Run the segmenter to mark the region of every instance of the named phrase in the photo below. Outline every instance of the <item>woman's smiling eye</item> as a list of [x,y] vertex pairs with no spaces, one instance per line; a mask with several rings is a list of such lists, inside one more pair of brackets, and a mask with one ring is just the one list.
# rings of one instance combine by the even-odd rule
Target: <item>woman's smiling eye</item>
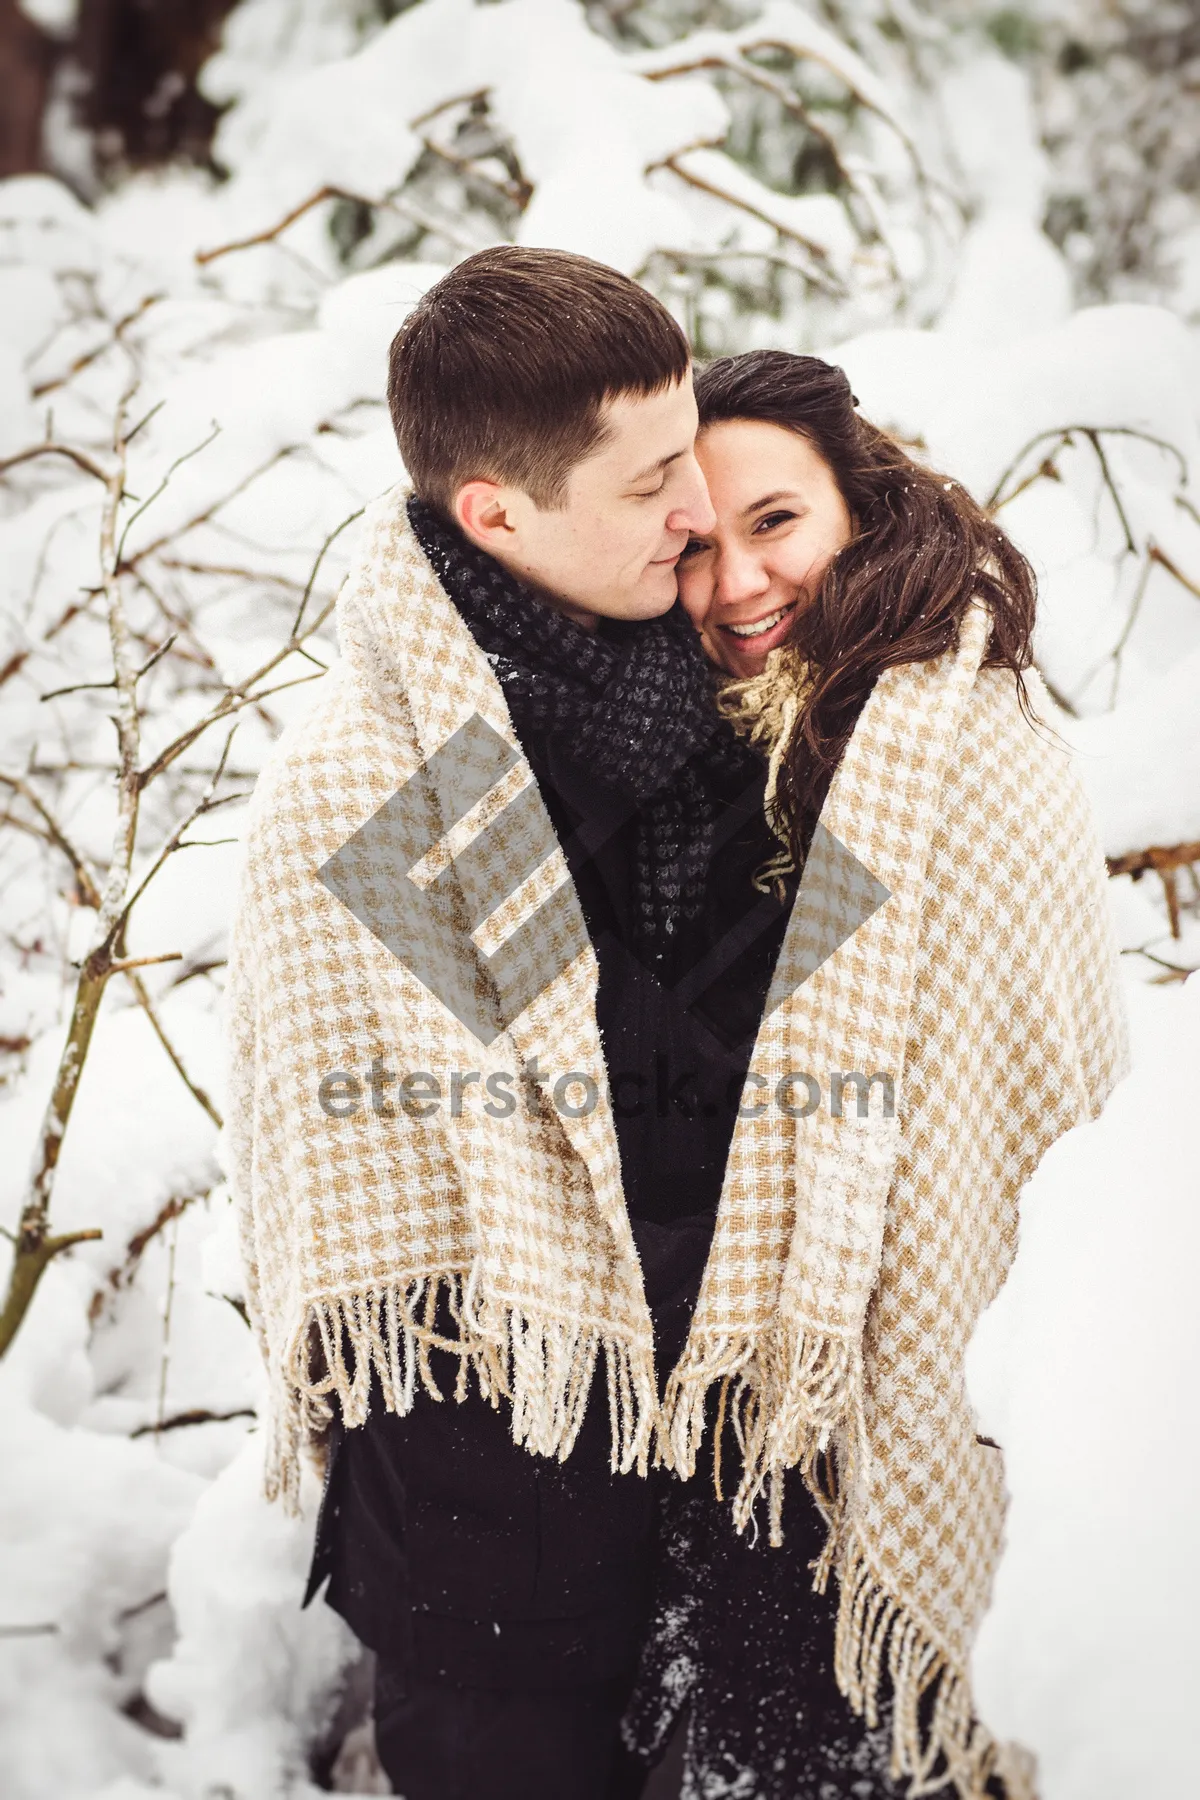
[[797,517],[796,511],[782,509],[773,511],[765,515],[756,522],[754,529],[756,533],[762,530],[769,530],[780,524],[793,520]]
[[708,549],[707,543],[703,540],[693,537],[688,540],[680,555],[680,561],[687,560]]

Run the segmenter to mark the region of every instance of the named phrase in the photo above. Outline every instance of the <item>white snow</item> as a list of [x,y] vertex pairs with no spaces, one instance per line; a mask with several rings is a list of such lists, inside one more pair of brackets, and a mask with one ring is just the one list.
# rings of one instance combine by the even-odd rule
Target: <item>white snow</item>
[[66,35],[75,25],[78,9],[78,0],[19,0],[19,10],[45,31],[54,35]]
[[161,1642],[170,1623],[161,1595],[170,1547],[186,1525],[204,1483],[158,1458],[150,1442],[107,1437],[62,1425],[20,1393],[21,1375],[8,1371],[8,1358],[0,1375],[0,1425],[6,1445],[0,1495],[0,1661],[3,1672],[2,1729],[6,1800],[34,1800],[90,1794],[123,1773],[150,1775],[154,1765],[153,1744],[119,1709],[141,1686],[147,1650],[145,1624],[156,1625]]
[[290,1519],[263,1499],[261,1445],[252,1437],[204,1494],[170,1554],[167,1588],[179,1635],[170,1656],[149,1668],[147,1690],[151,1703],[186,1726],[185,1744],[162,1750],[163,1773],[184,1800],[200,1800],[225,1790],[265,1800],[291,1793],[306,1779],[305,1750],[318,1740],[332,1713],[339,1678],[359,1649],[347,1626],[324,1604],[297,1610],[311,1546],[311,1500],[308,1520]]
[[973,223],[964,238],[950,295],[939,321],[941,331],[982,347],[1007,344],[1066,323],[1072,309],[1071,276],[1064,257],[1045,235],[1017,208],[994,206]]
[[1038,1756],[1041,1800],[1128,1800],[1132,1796],[1190,1793],[1194,1787],[1194,1703],[1200,1676],[1200,1565],[1194,1542],[1200,1507],[1200,1445],[1193,1398],[1200,1375],[1200,1316],[1195,1305],[1194,1274],[1200,1258],[1200,1186],[1195,1099],[1200,1086],[1200,976],[1160,997],[1155,1029],[1141,1041],[1139,1062],[1097,1121],[1071,1131],[1051,1148],[1022,1194],[1019,1251],[1006,1284],[978,1326],[966,1360],[969,1387],[984,1432],[1003,1446],[1010,1500],[1005,1549],[992,1605],[974,1650],[973,1675],[982,1711],[994,1730],[1027,1744]]
[[1079,720],[1059,720],[1057,727],[1073,746],[1097,816],[1106,853],[1115,857],[1153,845],[1200,842],[1200,651],[1194,651],[1167,674],[1148,684],[1136,697],[1110,712]]

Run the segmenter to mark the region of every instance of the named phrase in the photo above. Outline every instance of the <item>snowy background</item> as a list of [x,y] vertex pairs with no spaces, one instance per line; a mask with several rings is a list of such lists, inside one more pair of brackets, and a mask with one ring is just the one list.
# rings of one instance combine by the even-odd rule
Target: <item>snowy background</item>
[[458,257],[501,238],[584,251],[636,275],[674,309],[702,355],[768,344],[829,355],[846,366],[864,412],[969,486],[1035,560],[1042,586],[1036,653],[1097,807],[1128,984],[1137,1065],[1100,1120],[1057,1143],[1024,1194],[1019,1259],[973,1343],[968,1373],[984,1431],[1005,1445],[1012,1496],[1009,1543],[974,1669],[985,1718],[1038,1753],[1044,1800],[1122,1800],[1193,1788],[1200,1484],[1193,1401],[1200,1365],[1193,1273],[1200,1257],[1200,932],[1200,42],[1194,9],[1164,0],[1027,0],[995,9],[962,1],[495,0],[251,0],[202,8],[208,36],[138,104],[138,132],[104,123],[94,67],[96,0],[20,0],[25,42],[48,49],[36,162],[0,184],[0,1216],[10,1241],[37,1185],[53,1235],[91,1234],[51,1261],[0,1365],[0,1761],[7,1800],[233,1800],[376,1790],[351,1637],[326,1607],[296,1611],[312,1530],[259,1499],[258,1376],[221,1163],[220,997],[239,814],[267,745],[310,698],[333,651],[331,609],[364,502],[401,473],[383,400],[386,347],[410,305]]

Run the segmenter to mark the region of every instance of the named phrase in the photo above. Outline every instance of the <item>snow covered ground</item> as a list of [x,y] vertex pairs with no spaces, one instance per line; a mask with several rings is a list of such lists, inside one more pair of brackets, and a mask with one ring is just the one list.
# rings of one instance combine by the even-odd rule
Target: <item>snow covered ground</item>
[[[400,472],[383,399],[386,347],[407,309],[456,256],[503,236],[590,252],[646,279],[709,352],[775,343],[842,361],[866,415],[895,430],[994,508],[1040,572],[1037,650],[1114,859],[1200,842],[1200,356],[1196,329],[1164,304],[1076,306],[1070,267],[1039,227],[1051,178],[1023,72],[970,30],[931,43],[922,83],[864,2],[841,35],[791,0],[747,7],[737,30],[664,4],[640,46],[602,37],[572,0],[423,0],[382,29],[335,0],[243,0],[203,81],[229,104],[216,145],[228,182],[183,169],[127,179],[88,208],[49,176],[0,183],[0,462],[54,444],[0,471],[0,752],[3,960],[0,964],[0,1225],[16,1227],[119,833],[111,688],[110,636],[114,591],[139,679],[142,787],[128,894],[195,808],[202,808],[135,902],[120,957],[173,957],[110,978],[63,1143],[51,1208],[55,1232],[103,1231],[51,1264],[0,1372],[0,1759],[6,1800],[259,1800],[307,1794],[345,1726],[338,1691],[357,1649],[329,1609],[295,1610],[313,1521],[290,1522],[258,1496],[257,1371],[220,1160],[222,963],[240,808],[268,742],[309,698],[333,647],[327,611],[354,546],[357,510]],[[1009,1546],[975,1663],[985,1715],[1038,1752],[1045,1800],[1186,1792],[1200,1561],[1189,1533],[1200,1484],[1189,1419],[1200,1354],[1190,1282],[1197,1214],[1200,977],[1200,893],[1179,866],[1176,936],[1155,870],[1109,884],[1127,967],[1137,1066],[1100,1121],[1057,1144],[1026,1192],[1016,1270],[973,1345],[969,1375],[984,1430],[1005,1445],[1013,1495]],[[829,133],[846,179],[797,193],[788,176],[804,114]],[[342,1791],[369,1791],[369,1775],[347,1754],[335,1778]]]
[[1200,1680],[1200,1563],[1194,1541],[1200,1509],[1200,1445],[1195,1428],[1194,1380],[1200,1367],[1200,1319],[1193,1285],[1200,1247],[1197,1104],[1200,1087],[1200,976],[1168,991],[1145,989],[1134,999],[1137,1063],[1097,1121],[1072,1131],[1053,1145],[1021,1197],[1020,1248],[1005,1287],[979,1324],[968,1356],[968,1383],[985,1432],[1003,1444],[1011,1497],[1005,1550],[992,1605],[974,1650],[978,1701],[997,1730],[1037,1748],[1044,1793],[1058,1800],[1112,1800],[1195,1791],[1194,1702]]

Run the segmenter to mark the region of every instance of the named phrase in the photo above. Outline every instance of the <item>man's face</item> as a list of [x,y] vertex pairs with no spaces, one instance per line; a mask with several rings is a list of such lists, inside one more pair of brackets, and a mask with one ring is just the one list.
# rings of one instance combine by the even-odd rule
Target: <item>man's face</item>
[[569,472],[562,509],[540,510],[521,489],[474,481],[458,491],[457,518],[467,534],[512,572],[544,593],[548,601],[589,629],[599,617],[641,620],[667,612],[677,597],[676,564],[690,536],[709,532],[716,520],[694,451],[697,416],[690,372],[681,382],[652,395],[622,394],[605,403],[602,417],[609,430],[606,442]]

